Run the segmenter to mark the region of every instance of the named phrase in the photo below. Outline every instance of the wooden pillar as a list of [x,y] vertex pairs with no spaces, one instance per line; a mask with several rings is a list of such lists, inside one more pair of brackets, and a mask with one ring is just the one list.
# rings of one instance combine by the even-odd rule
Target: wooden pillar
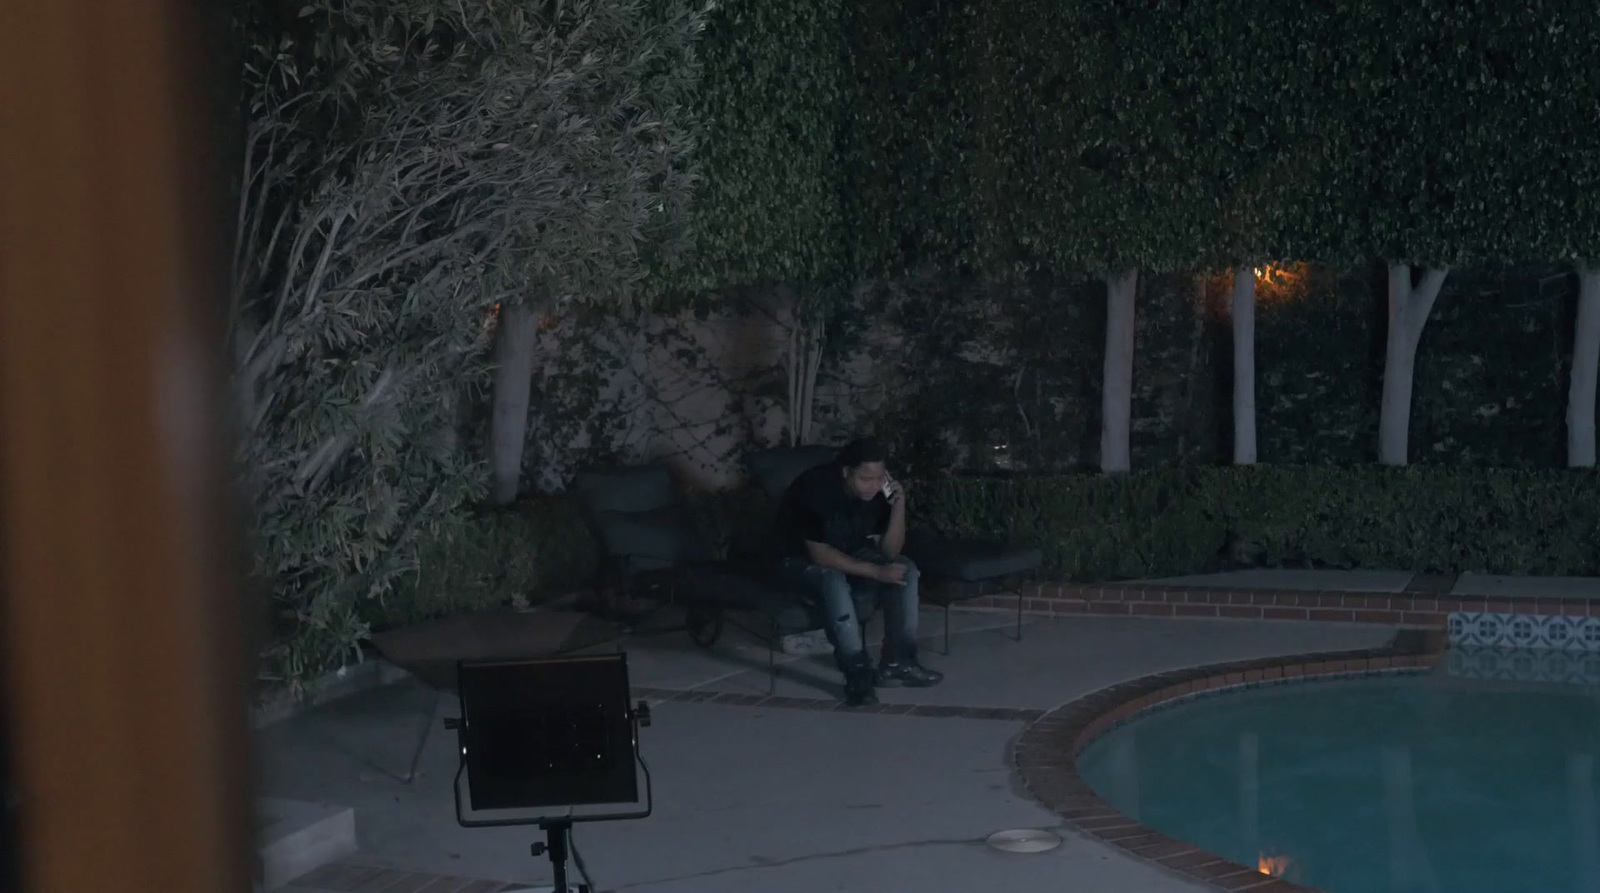
[[250,889],[246,664],[221,485],[226,475],[226,445],[217,437],[221,290],[216,238],[226,232],[210,161],[220,143],[208,108],[217,80],[189,50],[203,45],[200,24],[180,1],[7,0],[0,7],[0,360],[0,646],[20,830],[23,882],[26,893],[223,893]]

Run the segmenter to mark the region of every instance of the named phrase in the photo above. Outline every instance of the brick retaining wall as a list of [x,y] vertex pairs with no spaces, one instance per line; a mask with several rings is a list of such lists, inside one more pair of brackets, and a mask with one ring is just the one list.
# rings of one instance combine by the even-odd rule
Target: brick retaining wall
[[[1024,612],[1039,615],[1064,615],[1081,614],[1203,617],[1360,622],[1443,629],[1451,612],[1584,617],[1600,617],[1600,601],[1552,598],[1490,598],[1419,592],[1367,592],[1254,589],[1134,584],[1066,584],[1046,583],[1024,587]],[[1015,611],[1015,594],[977,596],[964,604],[974,607]]]

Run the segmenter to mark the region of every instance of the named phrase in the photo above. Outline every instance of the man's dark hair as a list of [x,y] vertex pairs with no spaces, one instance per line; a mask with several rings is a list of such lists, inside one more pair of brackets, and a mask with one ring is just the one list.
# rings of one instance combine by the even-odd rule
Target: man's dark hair
[[887,450],[877,441],[871,438],[861,438],[844,445],[839,454],[839,463],[845,470],[853,469],[863,464],[875,462],[886,462],[888,458]]

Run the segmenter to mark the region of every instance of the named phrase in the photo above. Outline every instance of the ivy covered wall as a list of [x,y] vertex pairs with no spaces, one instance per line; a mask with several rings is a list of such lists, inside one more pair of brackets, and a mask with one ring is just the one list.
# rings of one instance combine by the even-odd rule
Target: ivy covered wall
[[[1565,413],[1576,286],[1575,276],[1558,270],[1463,270],[1451,275],[1425,332],[1418,357],[1412,419],[1413,462],[1446,466],[1559,467],[1565,462]],[[1353,464],[1373,461],[1382,368],[1385,309],[1381,271],[1340,275],[1313,268],[1301,292],[1289,298],[1263,301],[1257,326],[1261,460],[1274,463]]]
[[[959,470],[1052,472],[1093,469],[1097,456],[1105,303],[1102,283],[1086,275],[999,282],[928,275],[875,281],[833,325],[818,388],[818,440],[835,442],[871,430],[891,440],[908,471],[931,474]],[[550,469],[539,489],[556,490],[574,467],[593,462],[669,460],[694,484],[715,489],[738,483],[743,452],[783,442],[785,419],[781,394],[783,326],[777,289],[746,289],[708,309],[621,316],[589,312],[564,318],[541,336],[554,342],[535,386],[541,431],[527,466]],[[1452,275],[1419,353],[1414,414],[1415,462],[1444,466],[1556,468],[1564,464],[1564,414],[1576,278],[1559,270],[1464,270]],[[1272,464],[1351,465],[1373,462],[1384,345],[1385,284],[1382,269],[1343,273],[1309,265],[1260,283],[1257,340],[1261,462]],[[1227,463],[1231,433],[1231,350],[1226,277],[1176,274],[1141,279],[1134,380],[1133,447],[1136,468]]]
[[[1038,275],[1018,280],[910,278],[880,283],[869,293],[860,314],[878,323],[838,347],[844,353],[859,352],[896,360],[871,367],[877,377],[853,378],[853,394],[880,394],[881,409],[858,412],[863,422],[893,442],[910,471],[935,472],[948,469],[1054,471],[1091,468],[1097,460],[1099,429],[1098,412],[1106,310],[1103,284],[1087,276],[1054,277]],[[1178,461],[1212,461],[1219,452],[1211,413],[1213,325],[1195,277],[1176,275],[1141,280],[1136,340],[1134,448],[1141,467]]]

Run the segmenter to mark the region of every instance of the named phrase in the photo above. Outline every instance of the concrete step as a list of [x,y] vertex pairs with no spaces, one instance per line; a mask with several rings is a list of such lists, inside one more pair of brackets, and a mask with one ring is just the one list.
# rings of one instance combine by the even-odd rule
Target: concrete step
[[258,802],[258,841],[257,846],[261,884],[265,890],[279,889],[323,866],[354,853],[357,848],[353,808],[327,804],[277,798],[261,798]]

